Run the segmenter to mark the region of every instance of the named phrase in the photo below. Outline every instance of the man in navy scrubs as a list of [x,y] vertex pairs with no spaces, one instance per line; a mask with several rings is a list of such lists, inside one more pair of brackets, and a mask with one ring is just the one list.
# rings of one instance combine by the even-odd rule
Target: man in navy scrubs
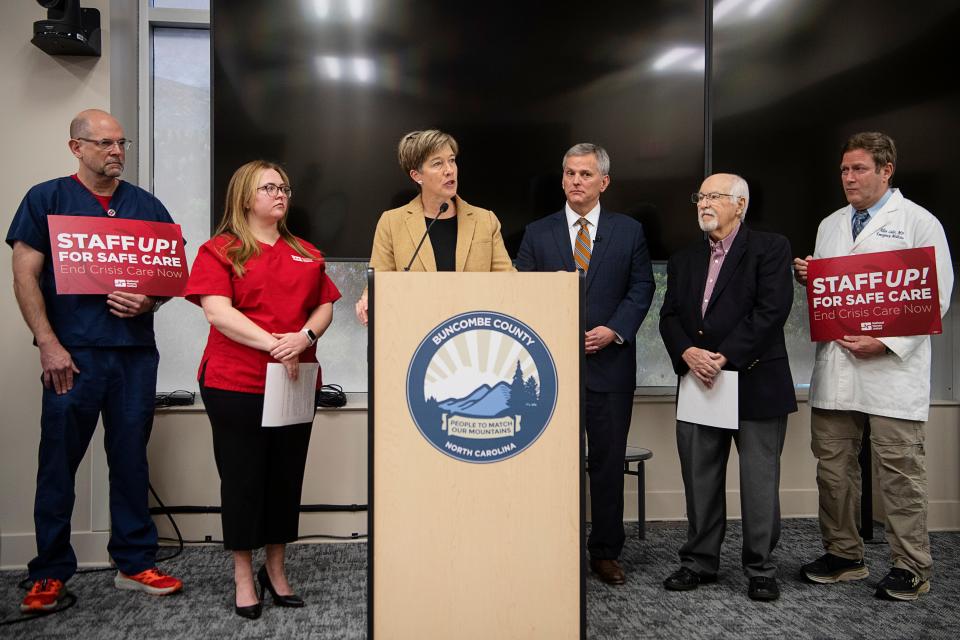
[[182,590],[182,581],[156,570],[157,532],[147,507],[148,475],[146,447],[152,425],[158,358],[151,315],[164,300],[119,290],[107,295],[59,295],[55,287],[47,215],[127,218],[170,223],[170,214],[152,194],[119,179],[130,143],[117,120],[102,110],[86,110],[71,121],[69,149],[79,161],[77,173],[38,184],[27,192],[12,222],[5,241],[13,248],[14,291],[22,314],[38,345],[43,387],[39,461],[34,514],[38,555],[28,564],[32,588],[20,606],[26,614],[55,609],[66,594],[65,582],[76,572],[77,560],[70,543],[70,524],[74,501],[74,478],[101,414],[103,419],[110,483],[111,534],[107,549],[119,570],[114,582],[118,588],[164,595]]

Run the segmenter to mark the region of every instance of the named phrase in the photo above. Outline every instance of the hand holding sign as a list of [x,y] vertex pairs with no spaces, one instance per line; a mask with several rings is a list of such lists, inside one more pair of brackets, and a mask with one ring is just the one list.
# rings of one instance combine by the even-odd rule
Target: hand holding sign
[[58,294],[108,294],[121,291],[138,294],[136,299],[118,297],[110,304],[111,312],[121,317],[132,317],[148,310],[152,305],[143,296],[171,297],[181,295],[187,280],[186,259],[179,225],[118,218],[56,215],[48,217],[54,272]]
[[813,259],[813,257],[808,255],[805,259],[795,258],[793,262],[793,267],[795,280],[802,286],[806,286],[807,282],[807,270],[809,261]]
[[880,341],[870,336],[859,335],[857,336],[846,336],[836,340],[837,344],[859,359],[865,359],[879,356],[885,354],[886,350],[886,346]]
[[805,261],[795,260],[795,274],[799,281],[801,270],[807,277],[807,293],[812,341],[838,340],[857,357],[869,357],[883,353],[882,347],[870,341],[855,340],[851,338],[937,334],[942,333],[937,278],[935,252],[933,247],[917,248]]
[[130,318],[152,310],[155,301],[149,296],[121,291],[115,291],[107,295],[107,303],[110,308],[110,312],[114,315],[123,318]]

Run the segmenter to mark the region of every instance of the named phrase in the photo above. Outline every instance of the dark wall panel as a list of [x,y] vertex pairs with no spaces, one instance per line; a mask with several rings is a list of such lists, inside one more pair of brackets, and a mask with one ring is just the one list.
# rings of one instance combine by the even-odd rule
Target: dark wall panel
[[846,203],[840,184],[840,148],[850,133],[878,129],[891,135],[898,144],[899,161],[893,183],[910,199],[932,211],[945,226],[955,261],[960,250],[960,234],[955,211],[955,152],[960,146],[960,91],[955,81],[957,56],[955,44],[960,22],[960,5],[954,0],[929,0],[923,3],[858,0],[770,0],[764,14],[749,22],[719,21],[714,28],[713,105],[714,113],[713,168],[741,173],[749,181],[754,198],[747,218],[752,224],[788,234],[798,256],[812,252],[819,220]]
[[[334,258],[367,258],[378,214],[414,196],[413,185],[396,164],[396,142],[408,130],[437,127],[452,133],[460,142],[460,195],[473,204],[493,209],[501,219],[508,250],[515,256],[525,223],[561,208],[560,165],[563,152],[574,143],[593,140],[611,152],[613,184],[603,198],[604,206],[632,214],[645,223],[655,259],[698,236],[693,211],[685,196],[697,187],[703,171],[703,82],[704,4],[697,0],[605,2],[575,6],[553,2],[445,2],[425,0],[276,0],[213,0],[214,211],[220,212],[228,176],[242,163],[257,156],[276,160],[288,167],[295,192],[291,210],[291,226]],[[654,63],[675,48],[682,61],[668,68],[655,68]]]

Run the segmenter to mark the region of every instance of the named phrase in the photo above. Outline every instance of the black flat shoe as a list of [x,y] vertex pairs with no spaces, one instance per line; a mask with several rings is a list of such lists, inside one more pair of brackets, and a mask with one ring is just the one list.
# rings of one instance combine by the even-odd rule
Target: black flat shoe
[[749,579],[748,596],[750,599],[760,601],[774,601],[780,597],[780,592],[776,578],[772,577],[752,577]]
[[257,573],[257,578],[260,585],[260,599],[263,600],[266,591],[269,591],[275,606],[297,608],[306,606],[304,600],[295,594],[287,595],[279,595],[275,590],[270,580],[265,566],[262,566]]
[[239,616],[248,619],[254,620],[260,618],[262,613],[262,604],[259,602],[253,605],[243,606],[235,606],[235,613]]

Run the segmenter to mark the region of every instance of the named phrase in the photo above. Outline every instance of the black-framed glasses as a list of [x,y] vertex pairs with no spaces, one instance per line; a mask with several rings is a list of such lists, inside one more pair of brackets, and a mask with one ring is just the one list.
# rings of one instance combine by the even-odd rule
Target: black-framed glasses
[[702,200],[706,200],[710,202],[714,202],[718,200],[722,197],[728,197],[735,198],[734,194],[729,194],[716,192],[704,193],[697,192],[690,195],[691,204],[697,204]]
[[257,190],[263,190],[270,198],[276,197],[279,192],[289,199],[292,195],[292,189],[286,185],[278,185],[273,183],[270,183],[257,187]]
[[133,140],[124,138],[116,139],[93,139],[82,137],[76,137],[77,140],[85,141],[95,145],[99,149],[102,151],[110,151],[115,145],[119,147],[123,150],[129,150],[134,142]]

